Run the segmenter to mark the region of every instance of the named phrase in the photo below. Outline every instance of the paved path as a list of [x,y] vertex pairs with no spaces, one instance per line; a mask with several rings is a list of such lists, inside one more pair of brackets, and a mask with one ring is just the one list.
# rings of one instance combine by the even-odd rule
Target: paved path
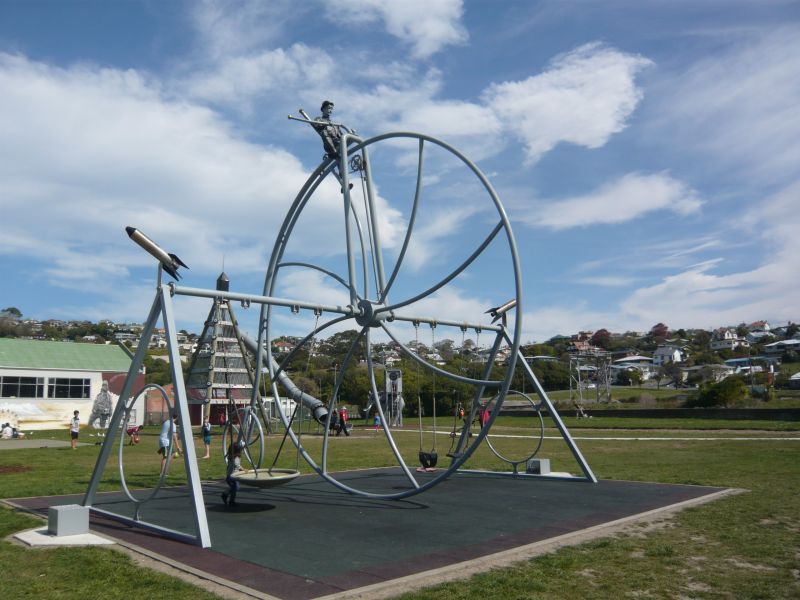
[[[579,435],[570,434],[573,440],[590,441],[700,441],[781,441],[800,442],[800,435],[796,432],[787,432],[783,435],[763,436],[736,436],[732,435],[714,436],[662,436],[654,435],[641,436]],[[503,438],[516,439],[538,439],[539,435],[500,434],[490,432],[489,436],[493,439]],[[393,434],[398,432],[419,434],[418,430],[407,429],[392,429]],[[545,435],[543,439],[554,440],[561,440],[562,436]],[[436,430],[435,434],[451,436],[451,431]],[[423,434],[435,433],[431,430],[423,429]]]
[[[70,447],[71,441],[41,438],[31,437],[33,438],[20,439],[0,440],[0,450],[24,449],[37,448],[51,448]],[[91,445],[89,444],[79,443],[80,446]]]

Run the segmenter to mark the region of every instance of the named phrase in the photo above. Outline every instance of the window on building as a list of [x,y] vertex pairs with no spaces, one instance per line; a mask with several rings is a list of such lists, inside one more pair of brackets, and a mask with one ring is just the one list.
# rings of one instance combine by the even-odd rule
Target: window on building
[[0,397],[7,398],[44,398],[44,378],[11,376],[2,376],[0,379]]
[[82,398],[86,399],[90,397],[90,379],[64,378],[52,378],[48,380],[48,396],[51,398]]

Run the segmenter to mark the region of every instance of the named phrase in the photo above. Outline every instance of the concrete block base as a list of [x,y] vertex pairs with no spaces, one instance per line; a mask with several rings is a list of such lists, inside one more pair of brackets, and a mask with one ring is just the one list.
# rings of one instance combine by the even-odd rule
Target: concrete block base
[[84,534],[89,533],[89,508],[78,505],[51,506],[48,511],[48,533],[59,537],[64,536]]
[[532,459],[527,462],[526,467],[526,474],[547,475],[551,473],[550,468],[550,459]]

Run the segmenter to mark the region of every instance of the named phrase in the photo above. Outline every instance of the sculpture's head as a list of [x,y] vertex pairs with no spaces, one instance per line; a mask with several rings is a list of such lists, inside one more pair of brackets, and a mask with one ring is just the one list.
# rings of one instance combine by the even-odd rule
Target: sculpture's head
[[334,107],[334,103],[328,100],[324,100],[322,104],[320,109],[323,114],[323,115],[327,117],[332,112]]

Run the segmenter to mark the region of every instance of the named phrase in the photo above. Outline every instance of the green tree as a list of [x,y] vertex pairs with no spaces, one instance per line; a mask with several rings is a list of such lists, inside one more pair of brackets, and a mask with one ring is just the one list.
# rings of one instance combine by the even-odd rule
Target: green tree
[[695,347],[700,348],[707,348],[711,341],[711,335],[708,331],[702,330],[696,330],[692,339],[692,343]]
[[531,368],[546,391],[569,389],[569,366],[562,362],[548,361],[535,361]]
[[556,356],[555,348],[548,344],[526,344],[520,348],[523,355],[528,357],[535,356]]
[[636,369],[628,369],[620,371],[618,374],[616,382],[620,385],[639,386],[642,382],[642,374]]
[[670,362],[662,367],[664,375],[670,378],[676,389],[678,388],[681,382],[681,369],[679,365],[673,362]]
[[155,359],[151,355],[146,355],[143,362],[145,367],[146,375],[145,375],[147,383],[153,383],[164,386],[172,382],[172,378],[170,368],[170,364],[166,361]]
[[453,358],[455,353],[454,348],[454,341],[450,339],[443,339],[436,342],[434,346],[436,350],[445,361],[451,361]]
[[706,383],[702,385],[698,394],[687,401],[686,407],[728,407],[739,403],[747,397],[747,386],[743,378],[739,376],[731,376],[718,383]]

